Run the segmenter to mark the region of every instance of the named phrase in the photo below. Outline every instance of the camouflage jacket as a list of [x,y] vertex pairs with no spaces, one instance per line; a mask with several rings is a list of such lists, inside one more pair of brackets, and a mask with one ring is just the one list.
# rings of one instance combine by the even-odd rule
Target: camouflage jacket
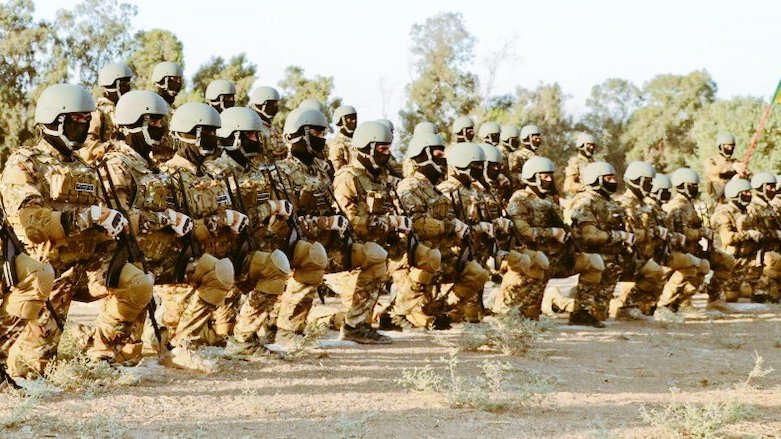
[[97,106],[96,110],[91,114],[91,119],[87,139],[83,147],[79,150],[79,154],[83,159],[89,163],[96,163],[102,160],[104,154],[109,146],[108,142],[118,139],[117,138],[118,129],[114,121],[116,105],[111,101],[104,97],[99,97],[96,102]]
[[266,161],[271,162],[284,159],[288,154],[288,149],[283,140],[280,131],[271,123],[267,123],[263,120],[264,130],[262,131],[263,143],[264,147],[267,153]]
[[759,243],[750,238],[748,231],[754,230],[746,213],[733,203],[729,202],[718,205],[713,213],[712,220],[716,235],[716,245],[727,253],[737,257],[746,257],[755,254],[759,249]]
[[564,250],[565,244],[560,243],[553,235],[553,227],[561,228],[565,227],[560,206],[548,198],[541,198],[528,187],[514,193],[507,206],[507,211],[512,220],[515,227],[527,247],[533,250],[541,251],[549,255],[557,254]]
[[720,154],[718,154],[705,159],[704,168],[705,191],[712,199],[717,201],[721,199],[723,195],[725,185],[730,179],[738,173],[738,167],[739,163],[734,159],[725,157]]
[[389,215],[397,215],[396,208],[391,193],[393,189],[388,182],[388,172],[382,168],[377,175],[370,173],[358,160],[354,160],[348,165],[338,170],[333,183],[336,200],[347,215],[348,219],[359,238],[368,241],[374,241],[382,245],[388,240],[389,235],[396,235],[395,230],[391,227]]
[[654,201],[646,198],[640,199],[628,188],[624,193],[614,199],[624,210],[626,230],[635,235],[635,246],[638,251],[637,257],[645,260],[653,258],[657,253],[665,244],[659,233],[658,227],[666,227],[663,221],[654,210]]
[[517,190],[524,187],[521,178],[522,168],[526,161],[533,157],[537,156],[537,153],[525,147],[521,147],[509,153],[505,156],[507,161],[507,176],[511,179],[512,187]]
[[706,229],[692,202],[682,194],[678,193],[674,193],[670,201],[663,206],[663,208],[667,214],[669,223],[673,232],[684,234],[686,238],[684,251],[687,253],[698,254],[702,254],[702,249],[699,243],[700,239],[706,236]]
[[280,161],[276,164],[281,174],[286,176],[288,180],[288,187],[291,199],[289,200],[293,205],[297,215],[301,218],[302,231],[307,239],[327,244],[335,238],[330,230],[323,229],[318,223],[318,218],[335,215],[339,212],[334,206],[332,196],[331,180],[326,171],[328,165],[316,157],[311,165],[307,165],[294,156],[290,155],[285,159]]
[[617,254],[623,251],[622,240],[612,232],[625,231],[624,214],[623,210],[617,202],[610,198],[605,197],[591,189],[586,189],[575,196],[572,203],[572,226],[574,238],[580,242],[582,248],[589,252],[605,254]]
[[585,189],[584,185],[581,182],[580,177],[585,167],[589,164],[593,162],[593,160],[586,157],[583,154],[577,153],[569,159],[565,169],[565,179],[563,185],[562,192],[565,197],[571,197]]
[[332,165],[335,171],[339,171],[341,168],[350,164],[353,156],[351,142],[353,140],[340,132],[338,132],[335,136],[328,141],[328,158]]
[[778,236],[781,229],[781,218],[771,202],[778,197],[773,198],[770,203],[766,201],[758,196],[754,195],[751,202],[747,208],[747,212],[749,227],[762,232],[762,245],[764,250],[769,251],[777,251],[781,250],[781,241]]
[[413,222],[413,228],[419,238],[428,246],[436,249],[448,239],[452,240],[455,221],[455,216],[452,211],[450,198],[442,193],[429,179],[419,172],[414,172],[413,174],[401,180],[396,189],[401,203],[406,211],[410,215]]

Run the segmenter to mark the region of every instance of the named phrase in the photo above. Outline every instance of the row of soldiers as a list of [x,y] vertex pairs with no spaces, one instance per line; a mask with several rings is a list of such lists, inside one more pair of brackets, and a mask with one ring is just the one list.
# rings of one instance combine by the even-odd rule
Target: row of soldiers
[[[7,270],[0,320],[0,345],[11,375],[41,374],[55,354],[71,302],[104,300],[87,345],[91,359],[133,365],[141,359],[145,332],[156,334],[159,351],[171,346],[171,365],[200,369],[199,346],[223,344],[227,356],[262,354],[267,343],[295,343],[303,333],[316,297],[323,294],[325,273],[351,272],[357,279],[339,293],[344,308],[338,321],[341,338],[361,343],[391,343],[377,328],[445,328],[454,322],[479,322],[488,312],[503,313],[516,309],[529,318],[538,318],[548,279],[580,274],[573,300],[556,298],[556,307],[570,311],[570,323],[602,326],[617,280],[636,281],[624,299],[623,309],[662,318],[684,306],[695,292],[706,288],[714,304],[744,293],[776,297],[778,226],[769,215],[776,210],[751,207],[774,201],[776,179],[772,174],[757,173],[750,182],[737,179],[726,184],[726,202],[715,210],[709,229],[694,209],[700,179],[691,169],[679,169],[668,179],[643,162],[631,163],[624,176],[628,192],[614,198],[618,183],[615,169],[606,162],[583,163],[566,183],[575,193],[563,213],[555,183],[553,162],[535,154],[542,142],[542,132],[532,124],[518,131],[481,128],[482,143],[474,143],[474,124],[464,116],[453,125],[454,143],[447,146],[431,122],[416,126],[403,168],[392,158],[393,126],[387,121],[357,122],[357,111],[345,105],[334,112],[339,133],[329,144],[325,139],[328,123],[318,103],[309,101],[289,113],[280,134],[272,124],[279,107],[279,93],[267,86],[253,90],[248,107],[235,107],[235,86],[225,79],[212,82],[205,94],[207,103],[187,103],[174,110],[171,105],[181,87],[182,69],[174,63],[160,63],[153,72],[156,91],[129,90],[130,70],[120,62],[101,69],[98,107],[84,88],[67,84],[53,85],[40,96],[34,117],[42,137],[36,145],[18,147],[8,160],[0,181],[6,215],[3,231],[16,245],[2,247]],[[483,291],[492,274],[502,277],[500,293],[486,306]],[[392,280],[394,295],[389,305],[377,306],[378,298]],[[582,136],[584,156],[590,160],[597,141]],[[157,329],[155,303],[163,304],[161,327]]]

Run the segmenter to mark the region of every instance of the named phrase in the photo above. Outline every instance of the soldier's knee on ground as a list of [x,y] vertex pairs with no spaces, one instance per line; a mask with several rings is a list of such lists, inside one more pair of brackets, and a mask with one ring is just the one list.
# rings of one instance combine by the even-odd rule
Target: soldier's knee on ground
[[539,251],[527,250],[523,252],[529,257],[530,263],[530,268],[526,273],[527,275],[536,279],[542,279],[545,277],[545,273],[550,270],[550,264],[549,260],[545,254]]
[[584,283],[589,284],[597,284],[601,281],[602,275],[605,269],[605,264],[600,255],[593,253],[578,253],[575,258],[574,271],[580,274],[579,280]]
[[453,293],[458,297],[463,299],[472,297],[481,292],[490,276],[489,272],[477,262],[473,260],[468,262],[460,274],[459,278],[453,287]]
[[268,294],[280,295],[284,291],[285,285],[292,272],[287,256],[281,250],[275,250],[272,252],[263,252],[257,251],[252,254],[249,265],[249,275],[251,279],[257,279],[255,289],[258,291]]
[[112,295],[109,298],[104,309],[108,316],[123,322],[129,322],[135,320],[144,309],[152,298],[154,283],[152,277],[141,270],[132,264],[126,263],[123,267],[120,273],[118,287],[112,291]]
[[763,263],[764,261],[763,275],[770,279],[778,281],[781,280],[781,254],[777,252],[773,251],[769,251],[764,254]]
[[416,268],[430,272],[435,273],[441,270],[441,252],[437,249],[433,249],[420,243],[415,250],[415,258]]
[[531,266],[531,261],[528,255],[514,250],[506,254],[504,261],[506,264],[508,270],[518,274],[526,274],[530,270]]
[[311,243],[304,241],[297,241],[295,248],[292,262],[293,272],[293,278],[300,283],[309,285],[320,284],[323,280],[328,260],[327,254],[325,248],[318,242]]
[[356,268],[361,268],[361,275],[366,276],[372,279],[379,279],[383,277],[387,274],[387,259],[388,255],[387,251],[377,244],[372,242],[362,244],[354,243],[351,249],[352,265]]
[[26,320],[31,320],[38,317],[52,289],[55,276],[53,268],[50,264],[37,261],[26,254],[19,254],[15,260],[15,267],[19,281],[17,285],[12,288],[2,304],[5,313]]
[[225,298],[234,284],[234,268],[230,260],[226,258],[219,259],[209,254],[204,254],[197,262],[193,276],[193,280],[198,283],[197,291],[200,298],[208,304],[216,306],[221,306],[224,302]]
[[639,276],[635,287],[641,290],[648,291],[656,290],[662,283],[665,273],[663,268],[653,260],[648,260],[641,268],[639,272]]

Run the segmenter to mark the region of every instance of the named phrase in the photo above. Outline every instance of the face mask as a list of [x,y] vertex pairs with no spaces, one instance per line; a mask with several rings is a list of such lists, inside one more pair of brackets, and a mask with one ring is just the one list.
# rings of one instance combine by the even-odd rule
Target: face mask
[[465,132],[465,136],[464,136],[468,142],[471,142],[474,138],[474,129],[472,128],[468,128]]
[[484,168],[482,164],[477,165],[473,164],[471,164],[469,169],[470,177],[475,180],[477,181],[482,180]]
[[520,147],[520,139],[516,137],[514,137],[510,139],[509,144],[513,150],[518,149],[516,148]]
[[74,122],[66,118],[63,131],[66,137],[72,141],[77,143],[79,147],[86,141],[88,135],[89,129],[89,123],[80,123]]
[[273,119],[278,112],[279,106],[277,101],[267,101],[261,105],[258,109],[259,113],[263,116],[268,120]]
[[739,204],[744,207],[748,205],[751,201],[752,196],[750,192],[743,192],[745,193],[741,193],[738,199]]
[[129,80],[125,80],[123,81],[119,81],[118,86],[118,88],[120,96],[125,94],[129,92],[131,88],[131,85]]
[[547,193],[554,192],[555,190],[555,182],[552,180],[540,180],[539,186],[542,192]]
[[375,150],[373,154],[375,162],[376,162],[378,166],[382,167],[386,166],[390,159],[391,154],[390,153],[384,154],[385,153],[380,153]]
[[658,195],[657,199],[664,203],[670,200],[672,195],[670,190],[666,189],[664,189],[658,193]]
[[499,133],[495,133],[488,136],[487,135],[486,142],[491,144],[493,145],[497,145],[499,142],[500,135]]
[[485,165],[484,166],[486,179],[490,181],[494,181],[499,178],[501,170],[500,166],[494,163],[490,163]]
[[686,192],[690,198],[694,198],[698,196],[699,192],[699,188],[697,184],[686,184]]
[[181,80],[173,79],[175,77],[166,77],[165,79],[163,88],[172,96],[177,96],[181,89],[182,85]]
[[325,147],[326,143],[326,139],[322,137],[316,136],[308,135],[309,140],[309,144],[313,151],[318,154],[322,153]]
[[618,183],[616,182],[611,182],[603,181],[602,185],[605,190],[606,191],[611,194],[615,193],[617,191],[618,187]]
[[595,147],[593,146],[584,146],[581,151],[582,151],[585,157],[590,158],[592,157],[595,151]]
[[729,158],[731,157],[734,151],[734,145],[724,144],[722,145],[721,146],[721,152],[724,157]]

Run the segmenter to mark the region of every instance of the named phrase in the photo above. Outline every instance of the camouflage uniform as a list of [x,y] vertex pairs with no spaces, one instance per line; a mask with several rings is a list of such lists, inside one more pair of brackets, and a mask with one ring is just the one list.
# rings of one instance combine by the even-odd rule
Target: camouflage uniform
[[593,158],[588,158],[583,154],[577,153],[568,160],[565,170],[565,177],[562,189],[563,196],[569,198],[573,197],[578,193],[585,189],[585,188],[581,181],[580,177],[585,167],[594,162]]
[[772,204],[777,197],[772,198],[770,203],[755,194],[747,208],[747,214],[751,225],[762,233],[763,239],[761,243],[762,250],[756,256],[758,261],[762,263],[762,270],[759,278],[755,283],[755,294],[764,292],[772,302],[778,302],[781,297],[781,256],[781,240],[780,236],[781,224],[781,219]]
[[[711,241],[707,252],[703,251],[699,241],[709,233],[693,204],[687,197],[679,193],[675,193],[669,202],[663,206],[668,215],[671,226],[671,231],[685,235],[685,242],[683,252],[695,256],[700,260],[696,267],[700,274],[707,274],[711,269],[715,272],[708,286],[708,294],[711,301],[719,299],[722,287],[731,279],[731,271],[734,267],[736,262],[734,257],[717,248],[713,248]],[[660,307],[668,302],[678,305],[684,301],[685,297],[672,298],[667,294],[663,293],[659,303]],[[677,294],[693,294],[696,292],[688,290],[684,292],[679,290]]]
[[[234,196],[241,196],[251,225],[246,233],[254,233],[253,240],[258,247],[242,258],[241,271],[237,276],[235,289],[232,295],[239,296],[241,292],[249,294],[236,315],[239,303],[227,303],[220,310],[227,320],[235,323],[233,330],[233,336],[238,343],[271,342],[276,331],[276,318],[275,311],[286,284],[292,272],[288,258],[277,246],[286,245],[285,238],[290,234],[286,222],[275,216],[268,201],[272,200],[276,201],[280,200],[273,188],[269,178],[276,178],[260,169],[260,159],[249,163],[245,168],[231,158],[226,152],[219,158],[205,163],[209,173],[217,178],[222,178],[232,175],[237,179],[230,184],[238,183],[238,188],[232,187]],[[275,179],[274,184],[278,189],[281,183]]]
[[77,153],[88,163],[97,163],[101,161],[111,141],[116,140],[118,131],[116,124],[114,122],[114,114],[116,107],[115,103],[105,97],[99,97],[96,102],[97,109],[92,114],[87,140],[84,145]]
[[328,158],[336,172],[343,167],[351,163],[352,153],[351,138],[345,135],[340,131],[327,143],[328,147]]
[[604,197],[592,189],[588,188],[576,195],[572,202],[572,225],[574,237],[582,248],[588,251],[600,254],[604,262],[605,268],[601,276],[600,289],[579,290],[575,300],[575,309],[585,309],[593,316],[600,320],[607,320],[609,303],[619,277],[627,268],[626,264],[630,263],[631,256],[625,247],[623,241],[615,232],[625,231],[624,216],[623,210],[619,204],[612,199]]
[[[34,258],[50,263],[58,275],[49,298],[56,313],[63,319],[67,316],[71,301],[76,293],[84,301],[110,296],[99,318],[134,321],[144,310],[152,296],[153,280],[135,266],[127,263],[121,267],[118,286],[110,290],[104,285],[111,258],[106,256],[113,253],[117,246],[105,231],[89,220],[88,212],[91,205],[105,204],[99,193],[99,182],[95,171],[79,160],[68,160],[44,139],[34,146],[18,148],[9,159],[3,172],[1,185],[7,209],[9,221]],[[42,373],[47,363],[55,356],[61,332],[49,311],[44,309],[36,321],[29,321],[8,353],[8,370],[13,375],[26,375],[31,372]],[[130,346],[121,353],[133,358],[140,349],[140,344]]]
[[493,305],[493,311],[502,314],[517,308],[521,314],[529,318],[537,318],[540,314],[544,291],[549,279],[553,277],[567,277],[580,273],[580,280],[577,290],[576,296],[597,296],[601,286],[600,281],[604,263],[599,254],[576,252],[572,241],[561,243],[554,236],[552,228],[565,228],[561,215],[560,207],[548,198],[540,198],[530,187],[515,192],[507,206],[507,211],[525,247],[521,254],[525,254],[528,259],[528,268],[525,268],[523,259],[510,253],[508,260],[508,271],[503,278],[500,294]]
[[[162,170],[171,176],[178,200],[182,207],[187,201],[193,223],[192,236],[200,247],[201,255],[193,255],[198,258],[191,276],[188,276],[189,287],[184,299],[177,297],[170,297],[170,291],[161,291],[164,295],[163,301],[169,304],[182,303],[183,311],[178,320],[172,344],[177,347],[196,347],[200,345],[218,343],[227,336],[232,328],[229,313],[218,314],[217,310],[225,305],[226,298],[234,285],[234,266],[229,257],[233,255],[236,240],[236,236],[225,222],[225,210],[232,207],[227,187],[224,182],[204,174],[202,169],[177,153],[173,158],[164,164]],[[181,293],[177,288],[173,293]],[[182,193],[182,187],[186,193]]]
[[712,220],[716,235],[716,246],[735,259],[735,264],[730,273],[729,281],[724,284],[726,292],[724,297],[728,301],[735,301],[740,297],[751,297],[753,286],[761,273],[761,264],[757,263],[756,256],[760,248],[760,243],[749,236],[749,231],[758,231],[744,210],[742,210],[732,202],[725,202],[717,206],[712,216]]
[[523,188],[525,186],[522,181],[521,174],[524,163],[531,158],[537,156],[537,153],[528,148],[521,147],[513,151],[508,152],[504,155],[504,159],[507,163],[506,167],[507,167],[505,175],[510,178],[512,188],[517,189]]
[[268,154],[267,161],[270,162],[281,160],[287,157],[288,153],[288,149],[283,140],[280,132],[273,124],[273,122],[267,122],[263,120],[264,129],[262,132],[262,142],[267,153]]
[[707,158],[704,164],[704,175],[705,185],[704,189],[713,201],[720,201],[723,197],[725,185],[731,178],[737,174],[739,163],[733,158],[727,158],[720,154]]
[[[489,272],[483,267],[489,255],[481,253],[473,254],[474,259],[470,261],[459,271],[456,262],[465,242],[458,247],[452,247],[443,258],[446,262],[443,266],[443,281],[453,283],[448,300],[452,306],[449,315],[454,322],[459,322],[463,320],[470,322],[479,322],[483,317],[482,303],[483,289],[489,277]],[[482,207],[482,195],[473,184],[466,186],[452,175],[437,186],[444,196],[457,203],[462,205],[464,222],[470,225],[478,224],[481,220],[480,211]],[[488,248],[488,240],[479,240],[475,238],[484,238],[484,235],[470,234],[475,248],[479,251]]]

